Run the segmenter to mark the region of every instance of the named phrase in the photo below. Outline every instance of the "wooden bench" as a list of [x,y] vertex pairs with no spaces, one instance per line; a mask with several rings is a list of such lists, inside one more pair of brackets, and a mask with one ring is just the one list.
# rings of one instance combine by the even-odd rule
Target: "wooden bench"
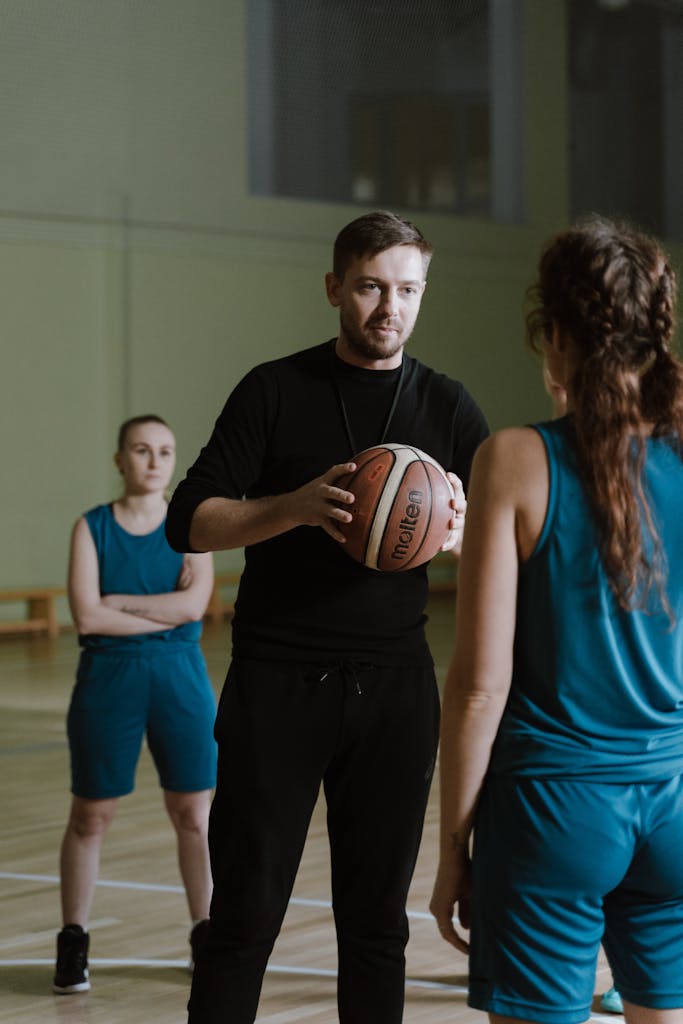
[[67,594],[64,586],[9,588],[0,590],[0,602],[25,604],[25,618],[16,620],[0,620],[0,634],[25,633],[46,633],[51,639],[59,634],[59,624],[57,619],[56,606],[57,599]]

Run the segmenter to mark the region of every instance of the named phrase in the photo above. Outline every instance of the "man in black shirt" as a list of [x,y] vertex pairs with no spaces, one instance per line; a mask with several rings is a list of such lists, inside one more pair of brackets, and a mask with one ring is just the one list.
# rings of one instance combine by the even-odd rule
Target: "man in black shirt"
[[251,1024],[255,1019],[264,971],[284,916],[321,782],[326,794],[331,854],[333,902],[338,945],[338,1008],[342,1024],[397,1024],[402,1020],[407,929],[405,904],[418,850],[437,746],[439,707],[432,660],[425,639],[426,565],[400,573],[379,573],[356,563],[345,554],[339,524],[350,521],[351,494],[334,485],[359,450],[385,442],[407,443],[426,451],[447,469],[456,490],[450,544],[459,546],[465,507],[464,492],[474,451],[489,431],[483,415],[464,387],[403,353],[418,314],[432,249],[413,224],[381,211],[354,220],[336,237],[333,270],[326,278],[328,299],[341,313],[337,339],[254,368],[231,393],[208,442],[172,498],[167,517],[167,536],[177,551],[203,551],[245,546],[245,564],[233,620],[233,656],[215,724],[219,750],[218,782],[211,814],[210,841],[214,888],[207,945],[194,968],[189,1024]]

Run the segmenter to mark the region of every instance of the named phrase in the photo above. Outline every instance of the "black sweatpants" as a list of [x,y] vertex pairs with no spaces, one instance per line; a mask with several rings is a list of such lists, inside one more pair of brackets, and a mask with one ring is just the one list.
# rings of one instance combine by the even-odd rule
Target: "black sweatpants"
[[264,972],[288,904],[312,814],[322,781],[327,801],[332,874],[332,896],[338,947],[338,1005],[341,1024],[399,1024],[403,1016],[407,921],[405,903],[416,860],[438,741],[439,703],[432,663],[398,668],[345,662],[320,666],[239,659],[231,664],[218,711],[215,734],[219,745],[218,782],[211,813],[209,837],[214,884],[208,945],[195,967],[189,1006],[189,1024],[251,1024],[255,1020]]

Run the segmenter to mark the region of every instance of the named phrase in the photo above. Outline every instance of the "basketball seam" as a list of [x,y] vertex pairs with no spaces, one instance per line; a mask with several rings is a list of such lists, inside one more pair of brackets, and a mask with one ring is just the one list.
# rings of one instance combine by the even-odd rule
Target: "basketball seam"
[[[430,505],[427,518],[427,522],[422,539],[418,548],[413,553],[403,567],[405,569],[410,568],[412,563],[419,554],[423,548],[425,539],[428,535],[430,526],[433,518],[433,498],[431,485],[431,481],[427,475],[427,480],[430,491]],[[425,464],[422,459],[421,461],[423,465]]]
[[[424,465],[430,464],[434,466],[446,480],[454,497],[453,490],[449,480],[443,469],[436,460],[432,459],[427,453],[422,453],[414,450],[420,462]],[[430,500],[429,511],[427,519],[427,524],[424,535],[425,537],[428,535],[430,526],[434,515],[434,507],[433,500]],[[424,540],[420,546],[410,557],[404,568],[409,568],[422,549]],[[432,491],[432,486],[431,481],[427,474],[427,479],[429,484],[430,494]],[[425,458],[421,457],[424,454]]]
[[[380,446],[373,446],[358,453],[354,458],[358,459],[367,452],[374,451],[378,447],[390,452],[393,457],[393,463],[385,479],[383,487],[369,526],[364,547],[360,559],[365,566],[376,571],[394,572],[411,568],[419,557],[424,548],[425,540],[435,519],[433,501],[429,501],[425,524],[419,544],[406,560],[397,566],[380,570],[378,563],[381,555],[384,557],[383,547],[388,536],[388,526],[399,489],[404,482],[406,473],[412,464],[418,463],[423,467],[425,488],[432,494],[432,481],[427,468],[431,464],[447,484],[451,495],[454,496],[454,491],[445,471],[434,458],[411,445],[395,443],[386,443]],[[344,487],[353,491],[353,484],[369,463],[365,463],[351,474]]]
[[[376,508],[369,534],[366,558],[366,563],[370,568],[378,569],[378,558],[386,533],[388,520],[387,507],[390,513],[399,489],[404,479],[406,470],[415,460],[416,451],[409,446],[396,446],[394,450],[395,462],[387,478],[384,489]],[[409,451],[414,458],[408,459],[405,455]],[[394,488],[389,494],[389,484]],[[404,568],[412,559],[413,555],[408,563],[404,563]],[[397,477],[395,483],[392,477]],[[417,461],[424,462],[418,457]],[[377,522],[378,518],[381,525]],[[371,557],[372,561],[367,560]]]
[[[365,563],[369,568],[378,569],[377,562],[386,526],[387,514],[391,509],[405,472],[405,464],[398,457],[398,452],[394,451],[395,461],[386,479],[379,501],[376,506],[368,536],[365,557]],[[384,520],[384,526],[379,526],[378,519],[382,513]]]

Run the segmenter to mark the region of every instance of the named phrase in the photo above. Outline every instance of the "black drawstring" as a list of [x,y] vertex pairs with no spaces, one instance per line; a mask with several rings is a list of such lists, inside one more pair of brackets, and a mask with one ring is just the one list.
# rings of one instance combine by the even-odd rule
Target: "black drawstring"
[[[356,691],[358,695],[362,695],[362,691],[356,670],[354,665],[351,661],[345,668],[352,680],[354,684]],[[344,672],[344,669],[341,670]]]
[[357,694],[362,695],[363,691],[360,684],[359,673],[370,670],[374,668],[373,664],[344,659],[328,668],[326,668],[318,678],[319,683],[325,682],[332,672],[338,672],[344,680],[352,683]]

